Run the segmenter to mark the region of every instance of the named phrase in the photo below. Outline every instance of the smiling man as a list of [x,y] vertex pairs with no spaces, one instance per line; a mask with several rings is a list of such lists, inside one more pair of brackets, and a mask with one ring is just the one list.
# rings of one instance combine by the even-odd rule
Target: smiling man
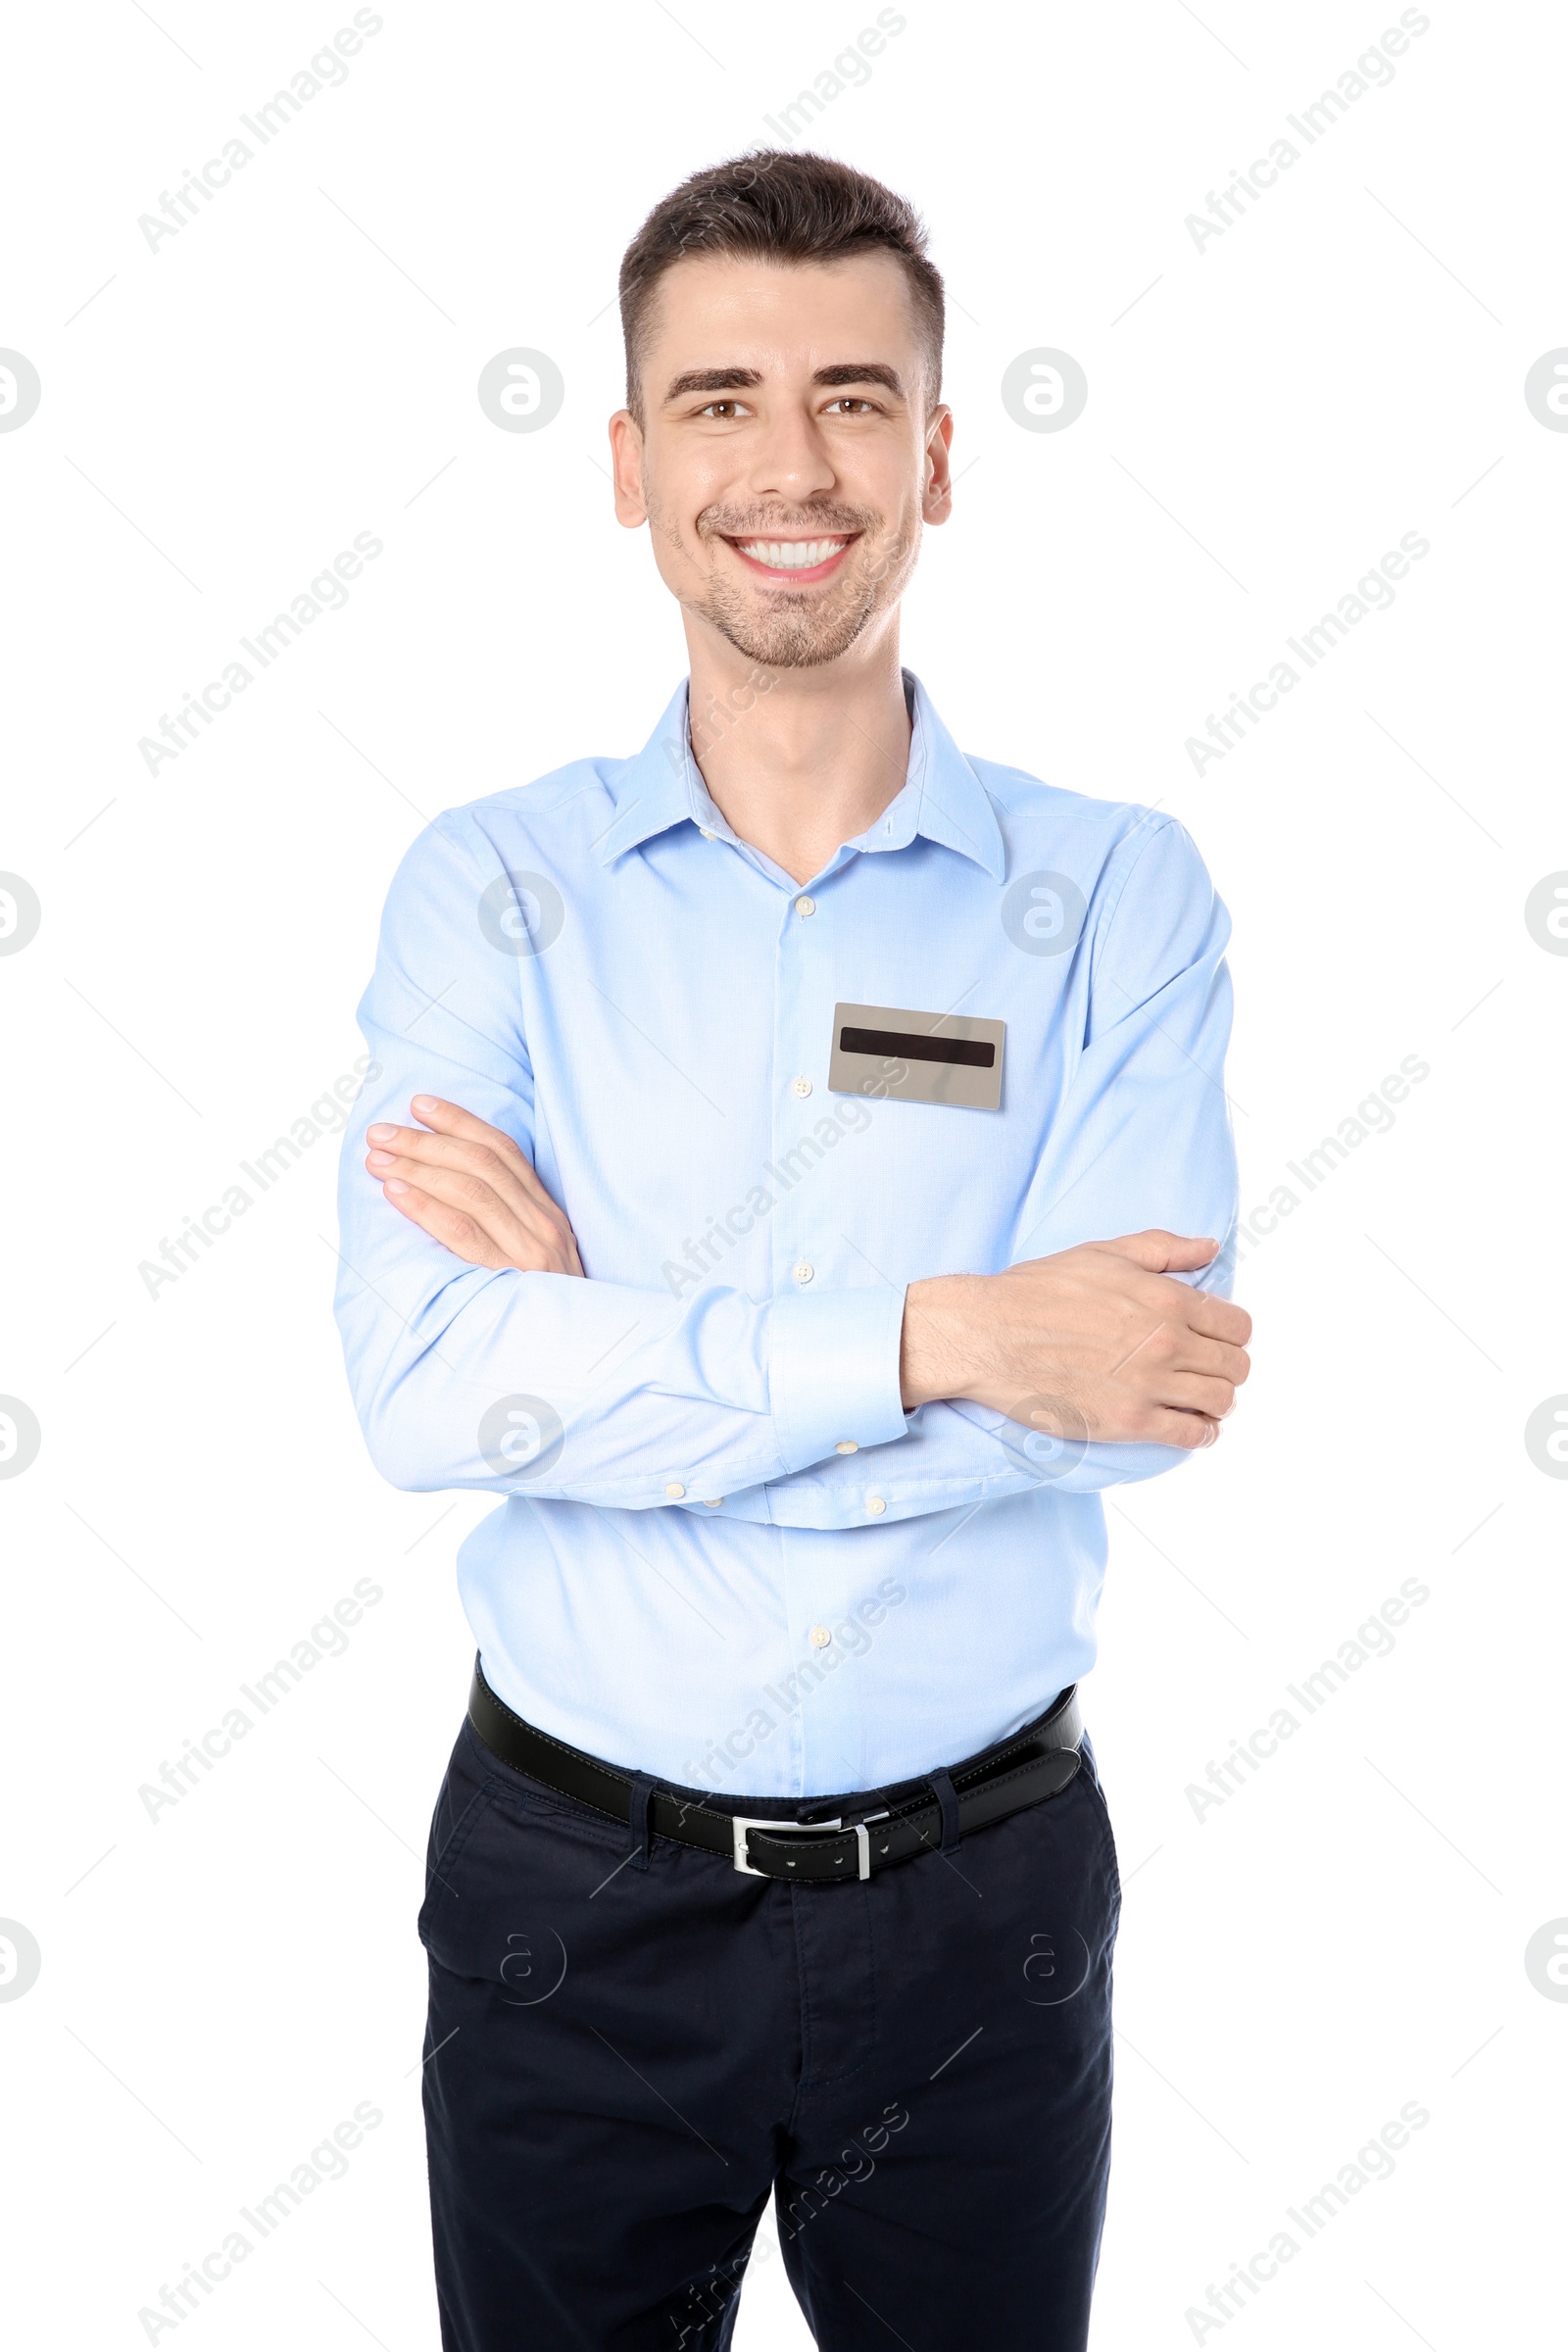
[[421,1929],[431,1974],[425,2092],[439,2298],[447,2352],[708,2352],[730,2341],[742,2274],[770,2195],[788,2272],[819,2345],[1074,2352],[1085,2343],[1109,2157],[1111,1954],[1120,1900],[1113,1841],[1079,1709],[1106,1551],[1100,1489],[1155,1474],[1215,1440],[1248,1371],[1249,1317],[1218,1294],[1236,1184],[1221,1074],[1229,1022],[1225,914],[1182,828],[1137,805],[1092,802],[958,750],[899,653],[899,606],[926,527],[949,517],[952,413],[940,402],[943,292],[914,214],[880,184],[823,158],[764,153],[697,175],[655,208],[621,269],[629,402],[611,423],[617,516],[642,527],[684,616],[691,673],[636,757],[592,759],[444,814],[412,848],[393,885],[361,1022],[376,1067],[343,1158],[340,1320],[357,1406],[375,1463],[402,1488],[489,1490],[505,1497],[458,1555],[480,1662],[433,1820]]

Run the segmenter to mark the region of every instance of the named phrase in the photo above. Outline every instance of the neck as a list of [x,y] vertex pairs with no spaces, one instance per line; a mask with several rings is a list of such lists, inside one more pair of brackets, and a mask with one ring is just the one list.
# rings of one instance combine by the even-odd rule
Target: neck
[[896,613],[871,642],[815,668],[773,669],[751,661],[704,624],[688,618],[693,751],[708,790],[732,830],[799,882],[809,881],[844,842],[865,831],[904,788],[911,731],[904,695]]

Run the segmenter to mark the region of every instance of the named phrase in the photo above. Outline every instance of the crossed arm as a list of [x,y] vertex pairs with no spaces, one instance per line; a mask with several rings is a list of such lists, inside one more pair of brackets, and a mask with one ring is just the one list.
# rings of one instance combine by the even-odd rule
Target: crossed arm
[[[994,1275],[945,1274],[912,1283],[906,1296],[900,1369],[905,1409],[940,1400],[971,1401],[1058,1435],[1197,1449],[1213,1444],[1250,1371],[1250,1317],[1235,1304],[1172,1278],[1207,1266],[1219,1245],[1155,1229],[1084,1245],[1019,1263]],[[505,1133],[455,1103],[420,1094],[411,1101],[412,1126],[377,1123],[368,1130],[367,1169],[390,1204],[463,1261],[475,1266],[581,1277],[583,1270],[567,1215],[544,1188],[525,1152]]]

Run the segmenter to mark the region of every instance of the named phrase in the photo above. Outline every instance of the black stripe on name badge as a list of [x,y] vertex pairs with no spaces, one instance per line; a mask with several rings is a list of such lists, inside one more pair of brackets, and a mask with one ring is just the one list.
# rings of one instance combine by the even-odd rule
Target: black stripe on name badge
[[842,1001],[834,1005],[830,1037],[828,1086],[830,1092],[862,1096],[875,1101],[968,1110],[1000,1111],[1004,1077],[1005,1025],[999,1017]]
[[841,1028],[839,1040],[841,1052],[891,1056],[917,1060],[991,1069],[996,1065],[996,1046],[988,1041],[942,1037],[890,1030],[870,1029],[846,1025]]

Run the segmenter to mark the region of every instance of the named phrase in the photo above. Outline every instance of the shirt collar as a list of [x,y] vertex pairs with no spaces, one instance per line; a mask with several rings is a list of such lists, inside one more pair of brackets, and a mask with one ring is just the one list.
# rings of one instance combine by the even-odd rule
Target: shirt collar
[[[917,834],[970,858],[1000,882],[1005,873],[1005,853],[1000,826],[985,787],[943,724],[924,688],[910,671],[903,672],[911,711],[912,729],[906,784],[873,825],[844,848],[873,853],[907,847]],[[730,841],[735,837],[709,794],[690,749],[687,683],[682,681],[643,750],[625,762],[611,787],[615,815],[598,844],[604,864],[684,820]]]

